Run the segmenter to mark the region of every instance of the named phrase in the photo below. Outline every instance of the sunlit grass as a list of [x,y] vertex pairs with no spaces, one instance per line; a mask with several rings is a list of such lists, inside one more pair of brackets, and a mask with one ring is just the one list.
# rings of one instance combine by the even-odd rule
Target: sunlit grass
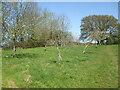
[[13,53],[12,52],[11,50],[3,50],[3,78],[3,87],[7,87],[32,88],[100,88],[117,88],[118,86],[118,46],[116,45],[102,45],[104,46],[100,46],[97,48],[94,46],[88,46],[87,51],[84,55],[82,52],[84,46],[66,47],[60,47],[61,53],[63,59],[60,63],[58,60],[56,47],[47,47],[47,49],[45,52],[44,47],[25,49],[21,49],[17,50],[17,54],[14,58],[11,54]]

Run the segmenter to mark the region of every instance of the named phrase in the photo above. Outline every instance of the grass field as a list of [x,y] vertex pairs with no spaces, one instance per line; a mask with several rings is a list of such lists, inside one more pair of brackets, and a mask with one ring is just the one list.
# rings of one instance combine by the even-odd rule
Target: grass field
[[47,49],[45,52],[44,47],[25,49],[19,49],[18,48],[16,57],[12,57],[11,55],[12,51],[10,50],[3,50],[2,53],[3,60],[2,63],[3,67],[2,71],[3,87],[6,88],[57,88],[117,88],[118,86],[118,45],[103,45],[97,47],[99,48],[95,48],[95,46],[88,46],[87,51],[84,55],[82,52],[84,46],[64,47],[60,47],[61,53],[63,59],[61,63],[56,59],[58,59],[57,54],[57,49],[54,47],[47,47]]

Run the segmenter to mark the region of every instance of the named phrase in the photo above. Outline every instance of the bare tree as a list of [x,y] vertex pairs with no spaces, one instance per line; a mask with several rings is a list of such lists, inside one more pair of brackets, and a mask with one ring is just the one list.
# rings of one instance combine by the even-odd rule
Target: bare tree
[[[69,24],[66,18],[65,15],[59,16],[57,17],[55,24],[58,24],[56,25],[57,34],[55,38],[56,46],[58,51],[58,59],[60,61],[62,60],[61,52],[60,52],[60,49],[59,46],[64,46],[65,45],[65,40],[67,38],[67,35],[65,35],[65,31],[67,31],[69,27]],[[65,35],[65,36],[64,36]]]
[[34,29],[37,22],[38,24],[39,18],[38,20],[39,14],[37,12],[38,8],[37,10],[37,5],[35,3],[23,2],[3,2],[2,13],[3,11],[3,24],[2,22],[3,26],[2,24],[3,28],[2,30],[3,32],[3,39],[4,39],[8,42],[13,42],[13,52],[14,50],[13,54],[16,55],[16,42],[25,41],[23,40],[28,40],[29,37],[32,37],[33,33],[32,34],[33,30],[33,27]]

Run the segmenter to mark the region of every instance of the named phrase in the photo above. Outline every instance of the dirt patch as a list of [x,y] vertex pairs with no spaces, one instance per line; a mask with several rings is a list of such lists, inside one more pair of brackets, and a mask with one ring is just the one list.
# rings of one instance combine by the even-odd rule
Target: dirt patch
[[50,64],[51,63],[47,63],[46,66]]
[[29,75],[26,75],[24,79],[25,82],[27,83],[31,83],[31,77],[33,76]]
[[25,70],[20,73],[27,73],[28,71],[29,70]]
[[15,84],[15,82],[11,80],[9,80],[8,83],[8,87],[11,88],[18,88]]

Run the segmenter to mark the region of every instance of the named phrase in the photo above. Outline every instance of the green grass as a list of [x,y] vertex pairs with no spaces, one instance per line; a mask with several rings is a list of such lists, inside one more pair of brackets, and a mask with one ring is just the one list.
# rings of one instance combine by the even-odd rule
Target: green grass
[[13,52],[10,50],[3,50],[2,58],[3,57],[2,63],[3,67],[2,71],[3,79],[3,87],[6,88],[12,87],[25,88],[117,88],[118,86],[118,45],[103,45],[96,48],[94,47],[96,46],[88,46],[87,51],[84,55],[82,52],[84,46],[66,47],[60,47],[61,53],[63,59],[60,63],[58,60],[57,53],[57,49],[54,47],[47,47],[47,49],[45,52],[44,47],[25,49],[18,49],[17,51],[17,55],[13,58],[11,54]]
[[0,90],[2,87],[2,49],[0,47]]

